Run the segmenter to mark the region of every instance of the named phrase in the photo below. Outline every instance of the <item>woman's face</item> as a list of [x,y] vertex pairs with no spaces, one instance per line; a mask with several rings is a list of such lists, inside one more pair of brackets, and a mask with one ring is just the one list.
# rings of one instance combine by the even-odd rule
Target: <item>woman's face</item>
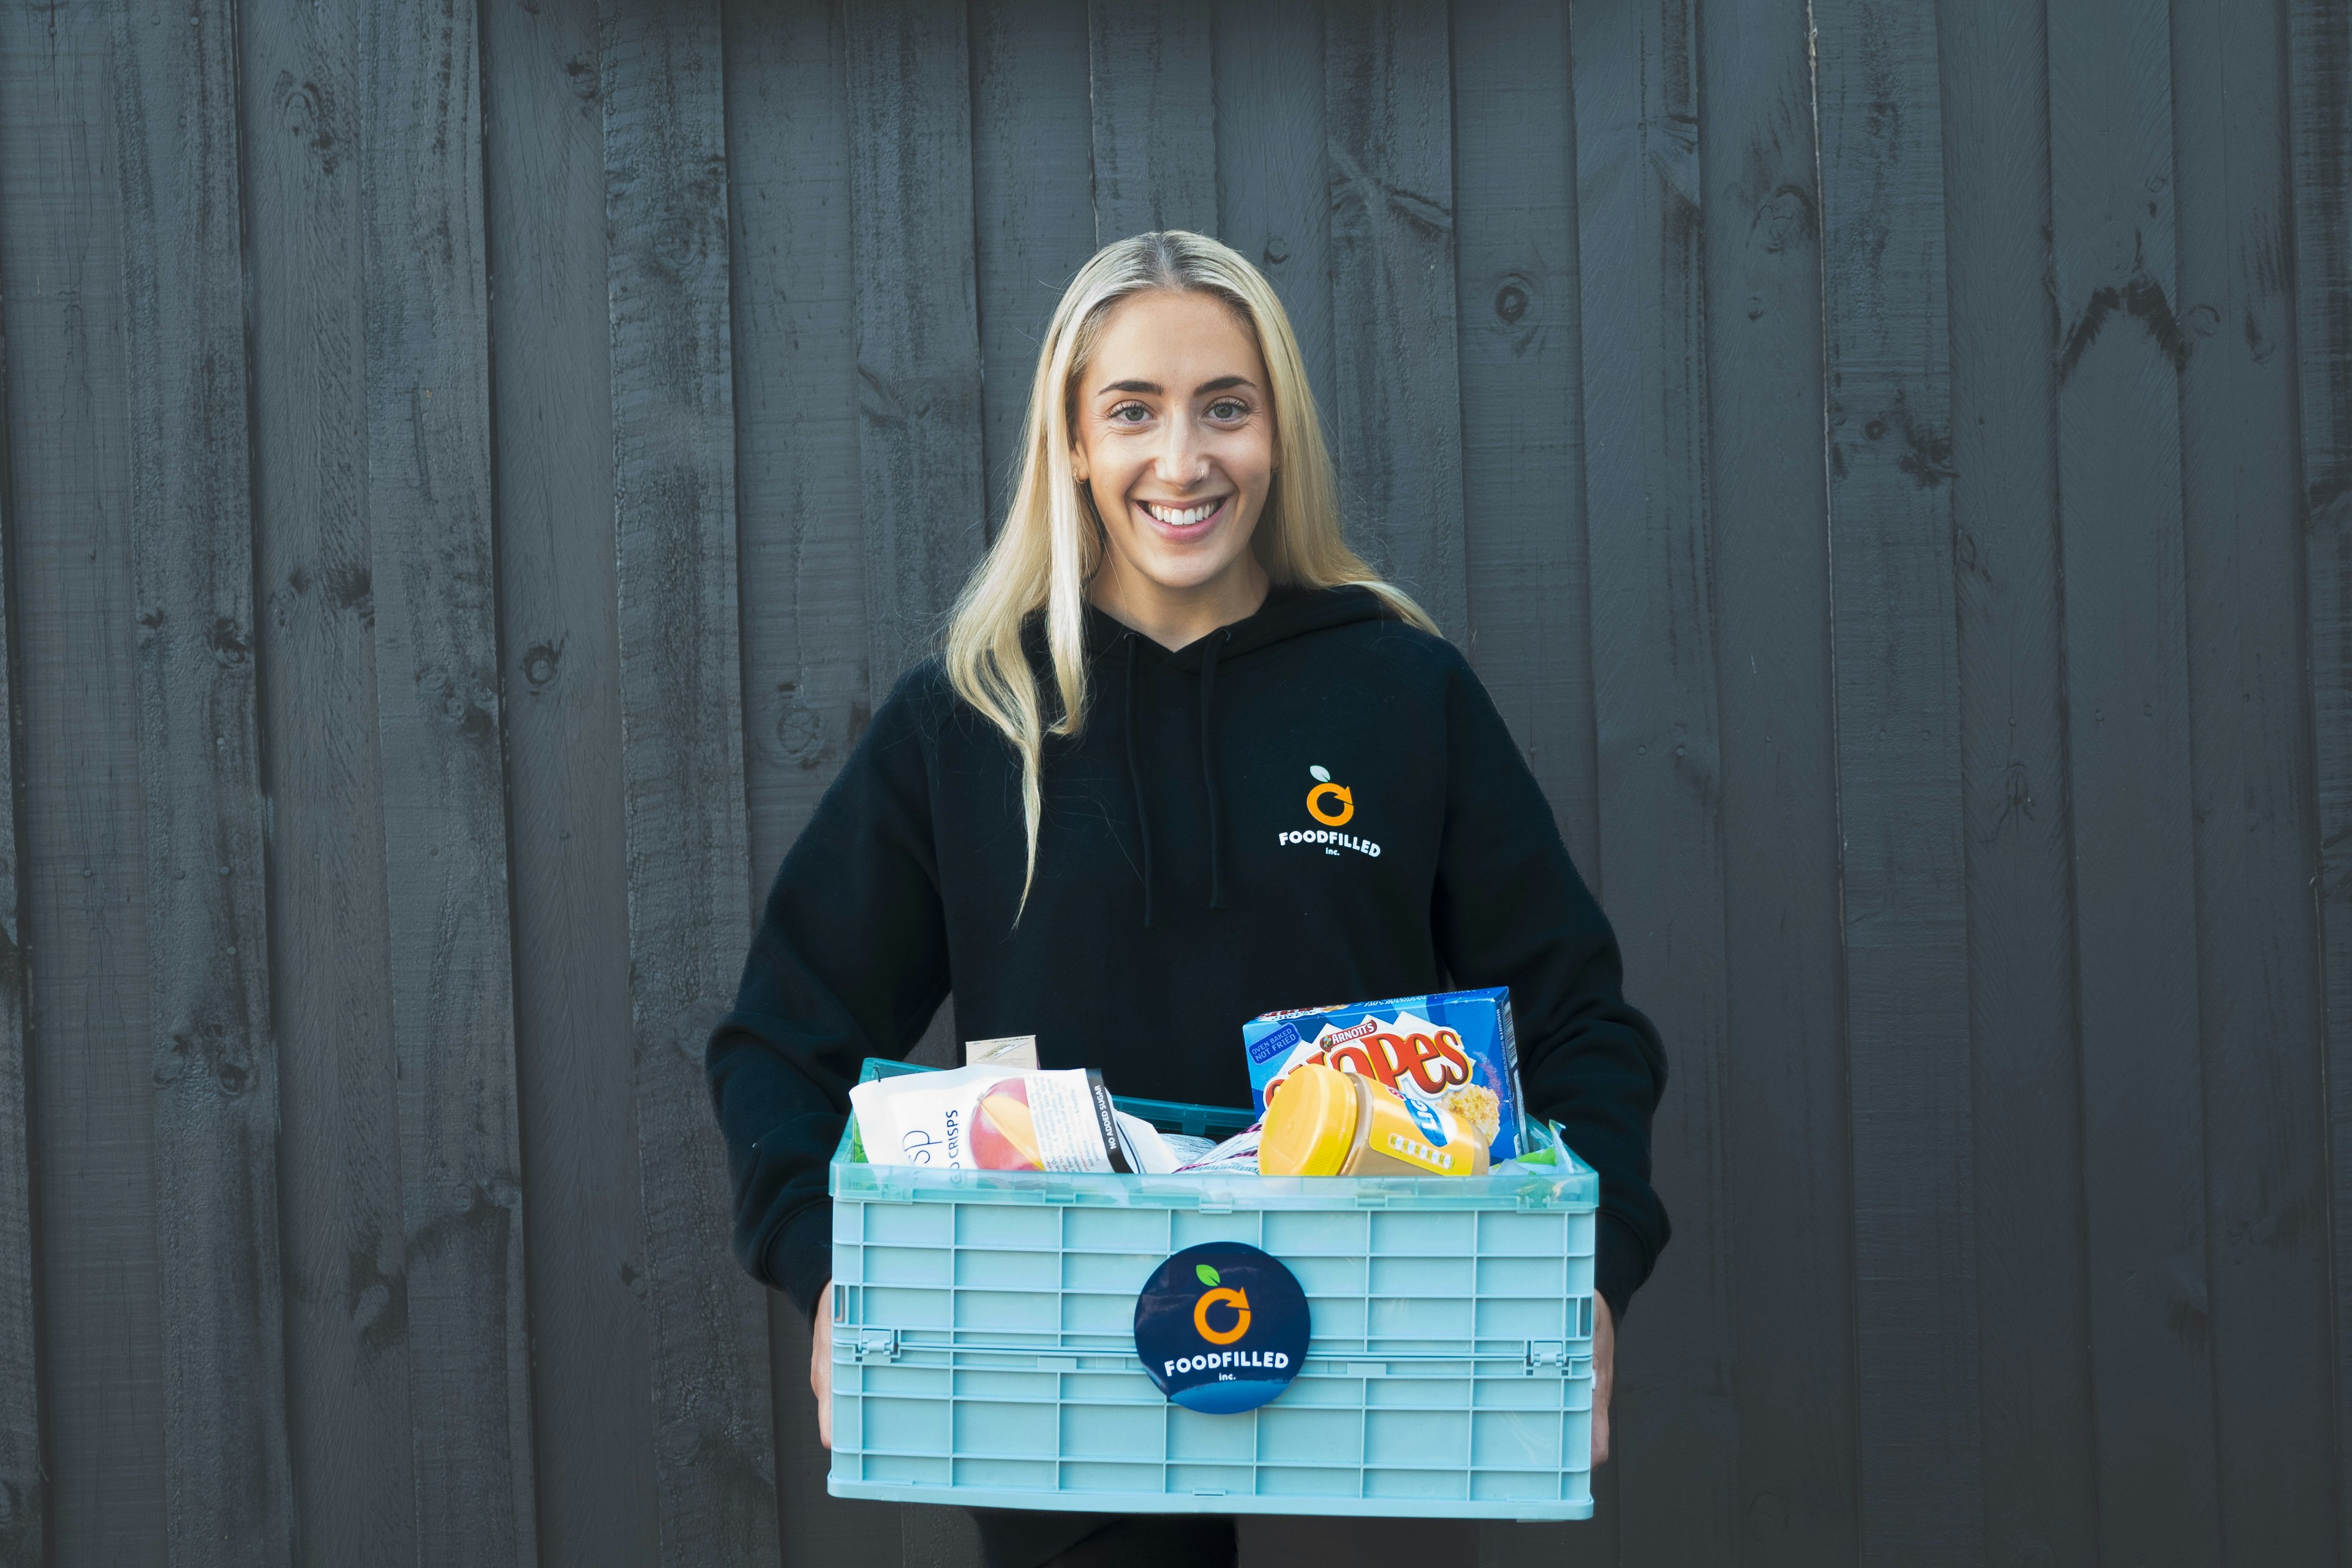
[[1222,299],[1207,293],[1150,290],[1128,297],[1110,309],[1081,380],[1075,415],[1074,471],[1088,487],[1108,538],[1103,572],[1120,596],[1199,600],[1246,595],[1253,609],[1265,580],[1248,548],[1273,479],[1276,430],[1267,378],[1253,335]]

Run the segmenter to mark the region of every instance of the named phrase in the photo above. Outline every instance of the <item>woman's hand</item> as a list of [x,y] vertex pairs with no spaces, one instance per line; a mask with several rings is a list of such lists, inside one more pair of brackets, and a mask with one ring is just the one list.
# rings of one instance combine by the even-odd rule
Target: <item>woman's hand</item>
[[[820,1440],[824,1449],[831,1450],[831,1406],[830,1393],[832,1298],[834,1287],[830,1279],[820,1294],[813,1326],[810,1384],[815,1397]],[[1598,1354],[1600,1325],[1596,1323],[1596,1370],[1599,1366]],[[1596,1390],[1600,1386],[1596,1372]],[[1605,1306],[1601,1310],[1605,1322]]]
[[1614,1330],[1612,1315],[1606,1300],[1596,1293],[1594,1297],[1595,1320],[1592,1351],[1592,1414],[1591,1436],[1591,1463],[1595,1468],[1609,1460],[1611,1446],[1609,1409],[1613,1383]]

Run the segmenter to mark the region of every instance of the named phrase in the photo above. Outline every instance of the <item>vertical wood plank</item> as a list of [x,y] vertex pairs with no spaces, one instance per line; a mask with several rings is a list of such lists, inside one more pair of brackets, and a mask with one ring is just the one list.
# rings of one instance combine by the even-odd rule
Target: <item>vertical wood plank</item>
[[1382,0],[1325,16],[1324,90],[1335,354],[1332,441],[1349,539],[1379,570],[1413,595],[1449,637],[1465,637],[1468,626],[1454,269],[1450,54],[1446,8],[1441,0]]
[[1472,614],[1466,648],[1543,787],[1579,868],[1597,877],[1597,810],[1587,575],[1573,129],[1567,18],[1555,6],[1530,3],[1456,10],[1452,39],[1459,348],[1467,580]]
[[1955,646],[1948,328],[1938,63],[1933,11],[1888,0],[1814,0],[1816,98],[1821,150],[1833,670],[1841,818],[1846,1032],[1853,1152],[1861,1560],[1866,1563],[1975,1563],[1982,1527],[1975,1248],[1970,1215],[1973,1142],[1962,837],[1964,803]]
[[[839,9],[824,3],[723,7],[730,236],[732,355],[751,893],[761,893],[870,716],[866,584],[862,542],[848,138]],[[808,1377],[810,1327],[788,1299],[770,1298],[770,1332],[783,1563],[792,1566],[900,1561],[899,1510],[829,1497]]]
[[2326,1562],[2335,1554],[2338,1500],[2331,1497],[2336,1422],[2331,1389],[2314,1374],[2333,1351],[2326,1238],[2312,1219],[2328,1207],[2325,1120],[2315,1088],[2325,1081],[2316,921],[2310,894],[2311,782],[2299,597],[2303,541],[2296,519],[2294,354],[2285,91],[2289,64],[2285,10],[2186,0],[2170,8],[2179,314],[2189,349],[2180,391],[2189,705],[2202,1100],[2221,1560],[2231,1563]]
[[595,0],[494,0],[482,10],[487,260],[497,291],[491,317],[493,464],[508,788],[520,1128],[531,1211],[524,1239],[529,1271],[537,1519],[543,1562],[657,1561],[660,1549],[646,1236],[635,1110],[615,575],[612,518],[614,445],[608,297],[600,32]]
[[2057,422],[2064,623],[2085,1132],[2085,1196],[2102,1552],[2118,1563],[2219,1562],[2200,1055],[2196,887],[2181,525],[2179,371],[2188,351],[2177,316],[2171,55],[2164,5],[2053,0],[2048,12],[2053,287],[2059,317]]
[[2097,1529],[2083,1207],[2083,1108],[2074,964],[2074,940],[2055,467],[2055,314],[2046,289],[2050,193],[2048,77],[2042,7],[1958,0],[1939,7],[1951,324],[1956,601],[1964,773],[1979,1319],[1999,1328],[1979,1347],[1985,1551],[1995,1561],[2095,1562]]
[[289,1416],[299,1560],[377,1568],[415,1562],[416,1552],[396,1051],[393,1033],[384,833],[366,489],[364,280],[350,259],[362,242],[356,5],[245,0],[239,9],[252,399],[256,581],[264,613],[258,647],[265,775],[270,785],[268,880],[272,1010],[285,1050],[279,1056],[281,1247],[286,1285]]
[[1728,1205],[1725,1237],[1737,1303],[1732,1394],[1738,1423],[1735,1526],[1743,1563],[1851,1563],[1857,1555],[1849,1121],[1839,1028],[1836,785],[1822,446],[1822,282],[1815,141],[1804,0],[1702,7],[1699,47],[1710,548],[1717,588],[1717,665],[1721,718],[1727,1054],[1722,1095]]
[[112,13],[126,350],[140,766],[148,869],[155,1131],[154,1170],[164,1373],[165,1515],[173,1561],[195,1563],[291,1562],[294,1543],[286,1413],[277,1201],[278,1079],[270,1012],[255,643],[234,8],[221,0],[184,14],[118,1]]
[[2337,1429],[2335,1453],[2339,1558],[2352,1559],[2352,1441],[2347,1441],[2343,1413],[2352,1409],[2352,14],[2331,0],[2294,0],[2289,7],[2290,135],[2294,236],[2296,337],[2301,445],[2301,495],[2315,821],[2305,828],[2318,921],[2327,1090]]
[[41,1332],[47,1561],[165,1561],[164,1408],[152,1156],[156,1118],[150,1012],[149,926],[137,739],[136,605],[131,552],[128,372],[121,332],[124,276],[108,3],[103,0],[0,6],[0,289],[8,314],[13,604],[21,680],[24,879],[32,1141],[37,1161],[36,1300]]
[[615,0],[602,10],[614,492],[632,1008],[636,1041],[636,1106],[646,1227],[662,1562],[673,1564],[774,1563],[779,1552],[765,1303],[758,1287],[733,1268],[726,1245],[728,1177],[701,1068],[702,1043],[732,998],[751,903],[743,800],[724,109],[719,5]]
[[1601,879],[1625,956],[1629,989],[1672,1044],[1675,1084],[1657,1118],[1655,1180],[1676,1232],[1621,1342],[1612,1444],[1617,1458],[1621,1563],[1725,1561],[1732,1557],[1738,1415],[1719,1370],[1733,1355],[1720,1097],[1726,1045],[1721,751],[1707,485],[1705,235],[1699,155],[1698,45],[1691,0],[1572,12],[1586,492]]
[[1217,161],[1212,71],[1212,12],[1193,0],[1149,0],[1145,3],[1091,0],[1088,9],[1094,205],[1097,247],[1142,232],[1176,228],[1212,233],[1217,219]]
[[1021,437],[1043,335],[1064,288],[1097,247],[1090,149],[1096,131],[1088,68],[1088,19],[1085,0],[977,0],[971,9],[972,163],[979,334],[983,381],[986,505],[992,536],[1017,483]]
[[16,647],[10,633],[17,616],[9,595],[14,525],[8,453],[7,346],[5,318],[0,318],[0,1564],[35,1568],[45,1563],[48,1483],[43,1472],[38,1337],[35,1311],[34,1198],[29,1163],[30,1103],[26,1091],[26,978],[21,871],[23,844],[16,828],[22,810]]
[[1324,25],[1321,0],[1269,5],[1260,0],[1215,0],[1213,26],[1219,236],[1259,268],[1283,300],[1328,429],[1336,394],[1329,252],[1330,213],[1324,114]]
[[366,9],[361,37],[371,573],[375,608],[394,1028],[398,1056],[418,1554],[427,1559],[535,1562],[531,1425],[514,1045],[489,446],[488,339],[476,8],[470,0],[445,0],[427,10]]
[[985,510],[973,245],[970,85],[964,8],[947,0],[877,0],[845,7],[860,450],[872,700],[878,702],[903,671],[930,651],[947,610],[983,547]]

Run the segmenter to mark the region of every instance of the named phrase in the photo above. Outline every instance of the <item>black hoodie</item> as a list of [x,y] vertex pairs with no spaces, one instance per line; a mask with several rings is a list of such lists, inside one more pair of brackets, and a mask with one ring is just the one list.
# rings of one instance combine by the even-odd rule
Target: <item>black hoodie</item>
[[[830,1273],[827,1173],[862,1058],[905,1056],[950,989],[964,1038],[1034,1035],[1044,1068],[1096,1067],[1117,1094],[1231,1106],[1251,1103],[1241,1025],[1261,1012],[1460,988],[1509,986],[1529,1113],[1553,1119],[1602,1179],[1596,1286],[1620,1317],[1669,1233],[1649,1178],[1649,1123],[1667,1071],[1655,1029],[1621,997],[1621,959],[1611,928],[1570,861],[1545,799],[1484,688],[1454,646],[1400,621],[1368,590],[1274,591],[1257,613],[1171,653],[1090,607],[1087,615],[1091,704],[1077,737],[1046,741],[1034,887],[1015,924],[1025,857],[1018,756],[997,731],[954,694],[937,658],[910,670],[884,703],[780,868],[752,943],[735,1007],[710,1036],[707,1061],[714,1100],[730,1151],[738,1260],[809,1310]],[[1306,804],[1327,773],[1353,805],[1342,829],[1326,830]]]

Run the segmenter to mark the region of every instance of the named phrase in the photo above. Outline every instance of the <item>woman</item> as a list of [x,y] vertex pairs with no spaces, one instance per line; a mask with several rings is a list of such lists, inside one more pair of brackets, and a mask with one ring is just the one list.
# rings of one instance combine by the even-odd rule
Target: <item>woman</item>
[[[1511,987],[1528,1104],[1601,1172],[1594,1458],[1604,1458],[1614,1325],[1668,1234],[1648,1177],[1649,1120],[1666,1073],[1655,1030],[1622,999],[1614,936],[1570,862],[1540,791],[1478,679],[1416,605],[1343,544],[1329,461],[1289,321],[1265,280],[1234,250],[1199,235],[1168,231],[1108,246],[1076,276],[1050,323],[1033,384],[1021,477],[1005,526],[956,605],[942,653],[900,679],[779,870],[733,1011],[711,1037],[709,1075],[731,1152],[739,1260],[814,1314],[813,1385],[829,1429],[829,1235],[825,1174],[862,1058],[906,1054],[952,985],[960,1033],[973,1039],[1033,1034],[1045,1068],[1093,1066],[1126,1095],[1230,1105],[1249,1103],[1240,1025],[1264,1010],[1461,987]],[[1011,1513],[980,1517],[992,1563],[1231,1561],[1231,1521]],[[1330,821],[1344,797],[1347,833],[1337,847],[1299,832]]]

